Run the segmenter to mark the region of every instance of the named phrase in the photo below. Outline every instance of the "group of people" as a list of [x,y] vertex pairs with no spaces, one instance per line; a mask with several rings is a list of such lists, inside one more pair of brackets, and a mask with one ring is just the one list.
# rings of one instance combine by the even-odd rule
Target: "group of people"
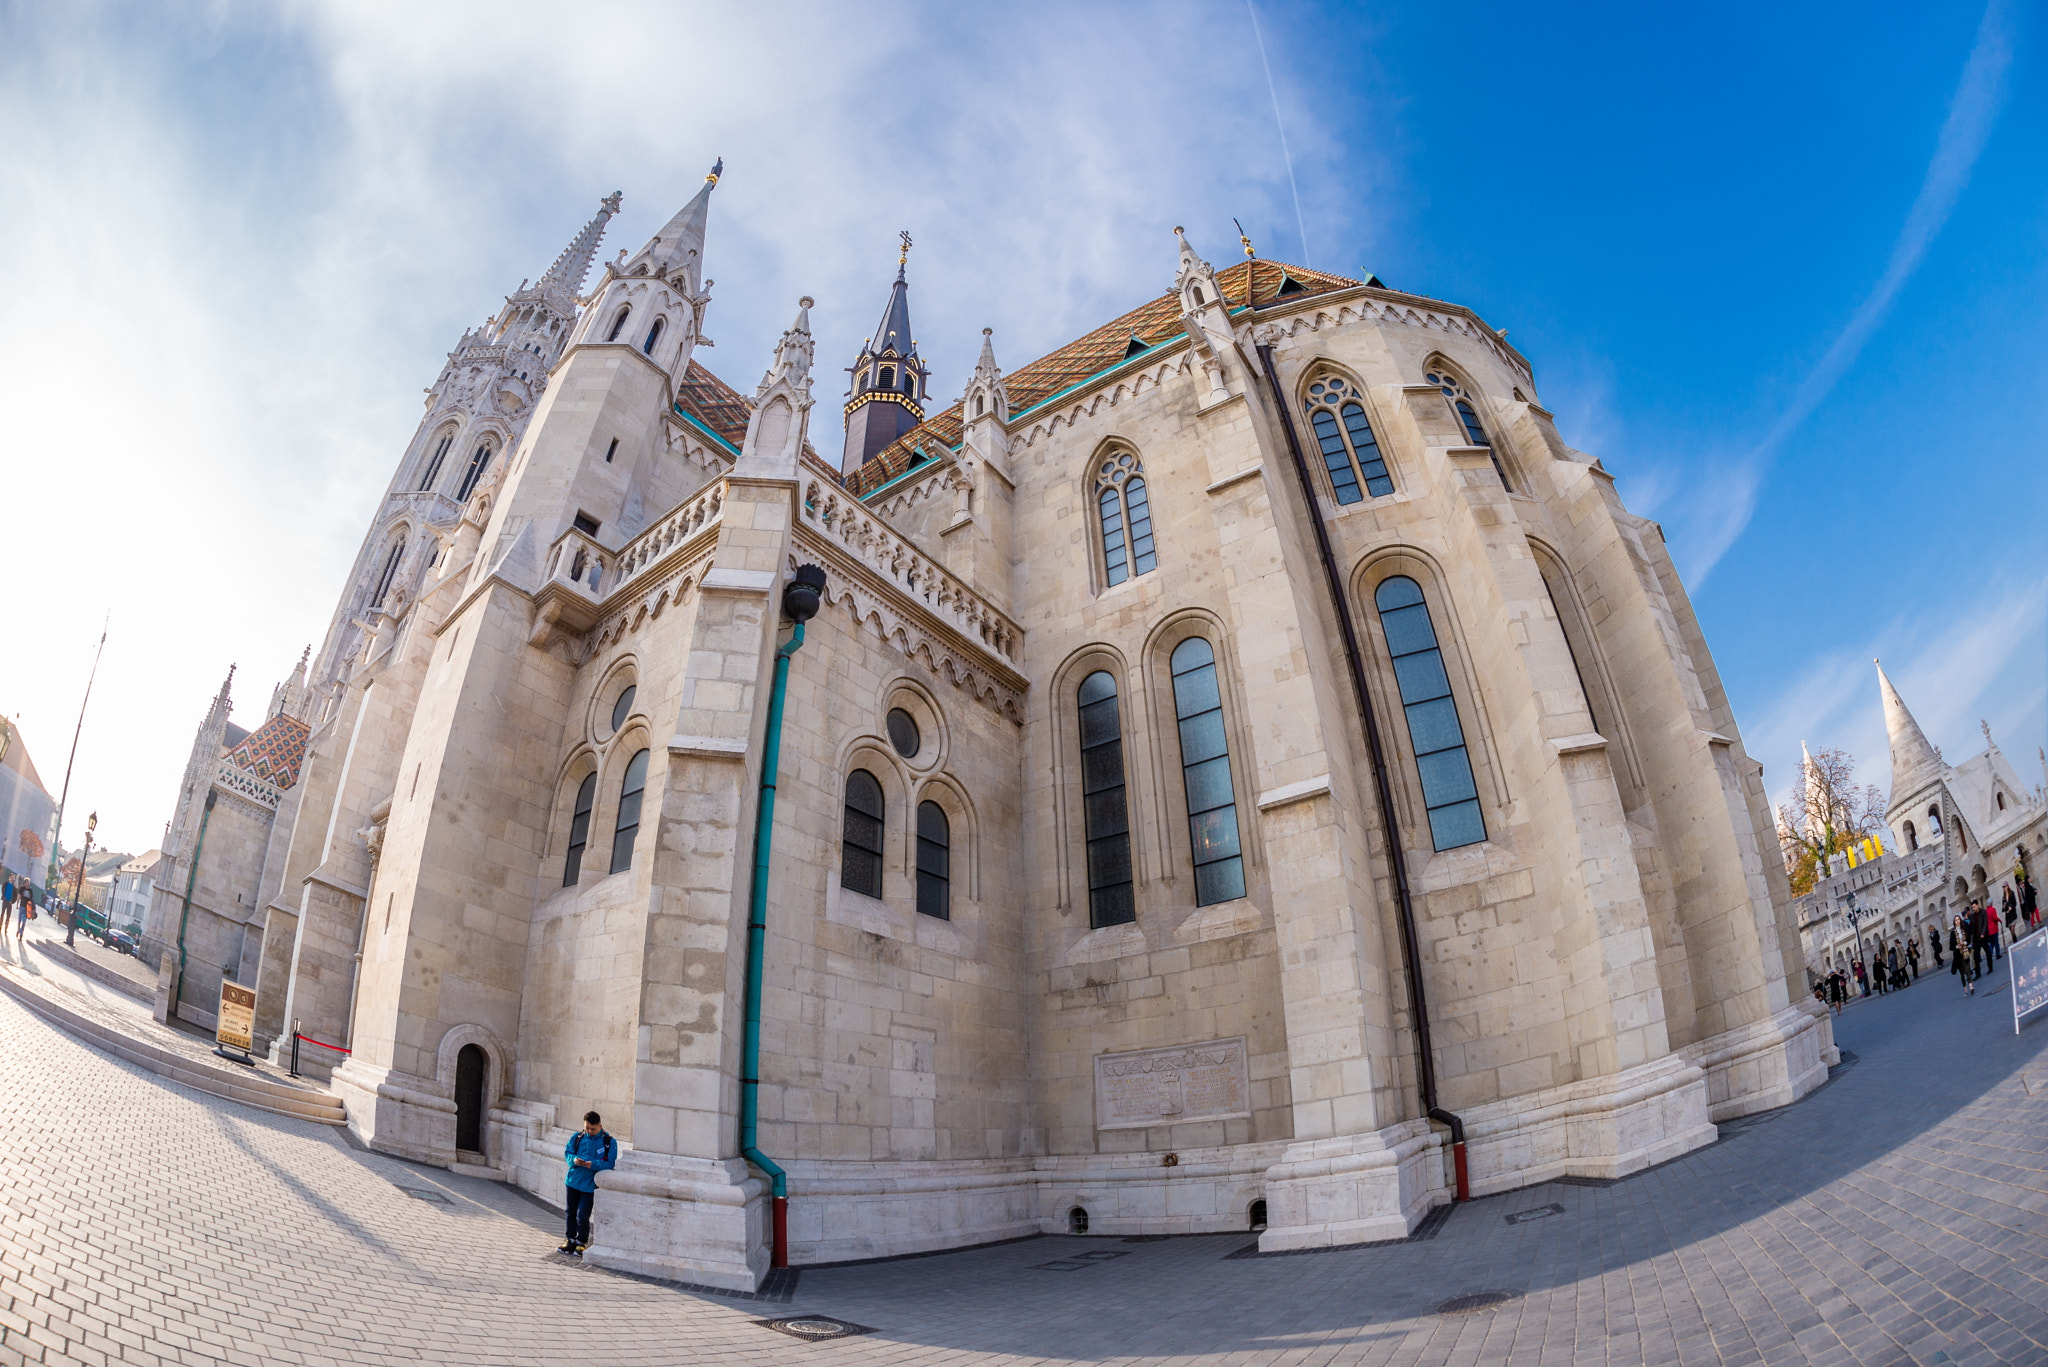
[[[2001,900],[1975,900],[1954,916],[1947,930],[1945,947],[1941,926],[1929,925],[1926,931],[1927,948],[1937,970],[1944,966],[1959,979],[1965,996],[1974,996],[1977,979],[1991,972],[2004,954],[2001,937],[2015,942],[2040,927],[2042,915],[2035,886],[2022,866],[2016,870],[2017,889],[2008,885]],[[1919,978],[1921,959],[1918,936],[1895,937],[1889,946],[1880,942],[1868,965],[1860,953],[1845,968],[1832,971],[1812,986],[1816,998],[1839,1014],[1851,996],[1852,984],[1856,995],[1866,997],[1901,990]]]
[[0,936],[11,928],[18,941],[23,937],[26,924],[34,915],[34,889],[26,877],[18,879],[9,874],[0,886]]

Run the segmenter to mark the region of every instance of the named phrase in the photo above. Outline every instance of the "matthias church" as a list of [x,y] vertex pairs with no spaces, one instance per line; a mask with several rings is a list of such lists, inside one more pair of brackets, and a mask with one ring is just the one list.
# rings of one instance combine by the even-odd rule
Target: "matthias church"
[[371,1148],[561,1196],[565,1134],[596,1108],[623,1148],[598,1197],[593,1262],[693,1283],[752,1290],[772,1266],[883,1256],[1066,1230],[1116,1235],[1255,1230],[1269,1251],[1403,1237],[1437,1204],[1566,1176],[1618,1177],[1713,1142],[1718,1123],[1796,1100],[1836,1058],[1827,1017],[1813,1008],[1765,792],[1659,528],[1625,508],[1611,473],[1558,432],[1525,356],[1468,307],[1249,254],[1217,270],[1184,233],[1159,244],[1159,293],[1104,301],[1100,327],[1009,370],[986,332],[977,358],[920,356],[903,259],[842,401],[815,392],[808,297],[751,384],[703,361],[717,170],[651,239],[595,268],[614,194],[551,265],[448,353],[319,642],[245,734],[215,699],[183,783],[144,950],[169,962],[160,1009],[204,1022],[224,976],[258,989],[258,1043],[282,1054],[296,1030],[351,1052],[303,1049]]

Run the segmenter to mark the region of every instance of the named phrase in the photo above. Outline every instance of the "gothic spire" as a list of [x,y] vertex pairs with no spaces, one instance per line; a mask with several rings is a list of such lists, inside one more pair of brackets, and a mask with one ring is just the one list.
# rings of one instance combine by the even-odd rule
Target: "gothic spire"
[[702,257],[706,234],[710,196],[722,174],[723,163],[720,157],[708,174],[701,188],[641,250],[619,268],[619,275],[650,274],[668,276],[681,271],[685,276],[684,286],[692,297],[699,295],[702,282]]
[[623,192],[616,191],[601,200],[599,212],[569,243],[536,285],[538,291],[562,293],[572,298],[580,294],[606,226],[619,209]]
[[851,371],[854,377],[852,392],[845,409],[847,427],[841,472],[852,472],[925,420],[921,402],[926,396],[929,373],[919,357],[908,311],[906,268],[911,239],[907,231],[901,234],[898,271],[876,333],[866,341]]
[[1939,750],[1930,743],[1878,661],[1874,659],[1879,675],[1882,701],[1890,745],[1892,770],[1892,793],[1895,801],[1905,793],[1911,780],[1926,772],[1939,772],[1944,765]]

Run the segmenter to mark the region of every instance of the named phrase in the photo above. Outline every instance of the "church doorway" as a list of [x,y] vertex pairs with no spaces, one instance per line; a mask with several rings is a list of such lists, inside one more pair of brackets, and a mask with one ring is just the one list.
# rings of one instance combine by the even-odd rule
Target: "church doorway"
[[463,1045],[457,1056],[455,1086],[456,1122],[456,1149],[476,1154],[483,1154],[483,1118],[488,1067],[487,1054],[478,1044]]

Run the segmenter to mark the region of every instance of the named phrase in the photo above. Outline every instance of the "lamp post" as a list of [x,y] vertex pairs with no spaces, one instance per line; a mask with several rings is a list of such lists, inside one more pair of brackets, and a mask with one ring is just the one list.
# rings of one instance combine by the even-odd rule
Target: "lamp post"
[[[1845,893],[1846,905],[1844,913],[1856,934],[1857,942],[1858,960],[1864,960],[1865,956],[1863,939],[1860,928],[1860,920],[1875,913],[1867,909],[1857,907],[1855,890],[1850,890]],[[1866,972],[1875,972],[1874,965],[1866,964]]]
[[84,846],[79,856],[79,869],[74,881],[74,891],[67,919],[66,946],[71,947],[75,945],[75,925],[81,895],[86,862],[89,857],[92,838],[96,828],[97,817],[95,812],[89,815]]

